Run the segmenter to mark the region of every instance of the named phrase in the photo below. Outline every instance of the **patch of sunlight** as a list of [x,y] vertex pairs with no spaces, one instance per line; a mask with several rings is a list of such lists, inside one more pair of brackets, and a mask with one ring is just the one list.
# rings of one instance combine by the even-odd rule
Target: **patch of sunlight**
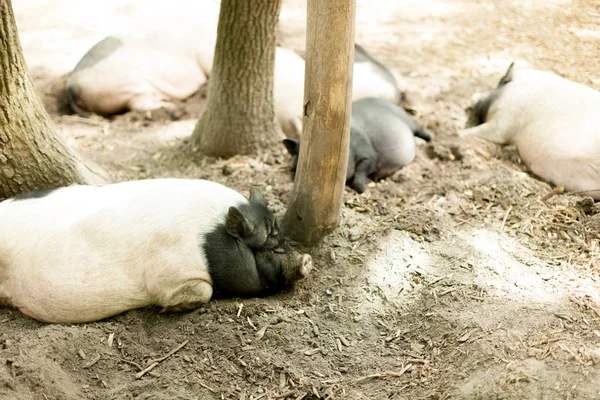
[[[476,276],[476,282],[481,286],[496,289],[498,295],[518,296],[524,299],[542,302],[546,301],[550,302],[556,300],[556,293],[552,292],[543,279],[543,275],[539,273],[542,269],[543,265],[540,260],[530,255],[528,250],[521,246],[514,240],[500,234],[487,230],[479,230],[464,238],[469,246],[469,251]],[[522,263],[514,257],[520,254],[527,264]]]
[[368,272],[367,283],[363,288],[366,300],[363,304],[366,308],[376,308],[385,301],[394,302],[406,292],[412,291],[415,284],[422,276],[434,274],[431,259],[423,244],[413,241],[404,231],[394,231],[380,242],[380,249],[367,263]]
[[423,243],[413,240],[404,231],[393,231],[380,242],[379,250],[367,260],[367,283],[361,288],[365,298],[363,309],[375,309],[385,302],[396,303],[408,293],[422,289],[423,284],[442,278],[460,285],[476,285],[484,289],[489,295],[514,300],[541,303],[553,303],[566,296],[566,288],[560,285],[554,285],[547,282],[549,267],[529,250],[522,246],[516,241],[500,233],[484,229],[475,231],[467,229],[453,232],[441,240]]

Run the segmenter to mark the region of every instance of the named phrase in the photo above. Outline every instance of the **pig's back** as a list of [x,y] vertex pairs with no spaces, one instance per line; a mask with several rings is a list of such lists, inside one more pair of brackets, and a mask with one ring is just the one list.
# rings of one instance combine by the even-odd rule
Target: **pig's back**
[[524,160],[533,162],[540,157],[556,160],[589,157],[600,157],[600,92],[581,84],[567,80],[555,74],[544,71],[525,70],[517,72],[516,79],[506,87],[507,91],[499,98],[502,103],[514,102],[520,109],[518,132],[514,140]]
[[[9,199],[0,203],[0,236],[9,230],[16,233],[26,229],[48,232],[61,230],[94,218],[101,219],[110,215],[117,216],[125,223],[147,222],[151,219],[154,224],[169,224],[176,219],[184,221],[191,219],[201,221],[208,221],[218,214],[223,215],[230,205],[241,203],[246,201],[242,195],[226,187],[210,181],[179,179],[153,179],[127,182],[103,186],[72,186],[53,190],[43,197],[30,197],[26,195],[21,198]],[[206,215],[198,216],[198,210],[206,210]]]

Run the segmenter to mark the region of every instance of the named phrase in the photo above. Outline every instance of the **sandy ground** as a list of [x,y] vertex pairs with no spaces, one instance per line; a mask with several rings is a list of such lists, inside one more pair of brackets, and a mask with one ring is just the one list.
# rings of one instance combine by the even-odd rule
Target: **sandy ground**
[[[272,298],[220,300],[188,314],[165,315],[149,309],[137,310],[97,323],[67,326],[36,323],[12,309],[0,309],[0,399],[470,399],[600,399],[600,300],[598,289],[600,207],[584,197],[564,194],[542,201],[552,188],[529,174],[514,150],[476,140],[462,141],[455,133],[467,121],[463,111],[474,91],[493,87],[511,61],[557,72],[568,78],[600,89],[600,3],[590,0],[382,0],[358,1],[356,38],[401,76],[418,120],[437,135],[431,144],[420,143],[418,159],[391,179],[374,184],[364,196],[346,189],[340,228],[312,252],[316,269],[308,279],[287,292]],[[268,149],[258,158],[238,157],[226,161],[202,157],[191,149],[187,139],[205,102],[199,95],[182,104],[176,119],[168,113],[128,114],[109,120],[88,120],[70,116],[59,99],[65,75],[92,44],[128,21],[140,8],[132,1],[13,1],[21,38],[32,77],[59,132],[78,152],[102,165],[116,181],[154,177],[210,178],[246,193],[250,185],[260,186],[277,215],[283,214],[292,187],[289,158],[282,148]],[[302,0],[285,1],[280,41],[301,53],[304,39]],[[140,380],[134,376],[152,360],[162,356],[185,342],[185,346]],[[222,171],[226,164],[235,172],[226,176]]]

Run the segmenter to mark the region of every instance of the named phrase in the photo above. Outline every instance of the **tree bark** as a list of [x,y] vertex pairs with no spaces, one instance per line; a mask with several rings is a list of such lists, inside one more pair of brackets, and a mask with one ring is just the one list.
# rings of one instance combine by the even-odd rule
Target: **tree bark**
[[222,0],[220,12],[214,60],[208,87],[208,101],[206,109],[196,126],[192,138],[192,143],[207,155],[221,157],[230,157],[237,154],[257,154],[261,150],[273,145],[279,145],[281,137],[275,126],[275,116],[273,98],[273,89],[276,39],[275,34],[282,0]]
[[76,183],[97,183],[103,180],[98,175],[101,171],[92,172],[65,144],[55,133],[49,117],[34,90],[24,59],[10,0],[0,0],[0,199],[11,197],[19,193],[38,189],[64,186]]
[[354,50],[355,8],[355,0],[308,0],[306,70],[302,141],[294,185],[289,206],[282,222],[283,232],[293,239],[307,246],[314,246],[338,226],[344,191],[348,159],[352,94],[352,78]]

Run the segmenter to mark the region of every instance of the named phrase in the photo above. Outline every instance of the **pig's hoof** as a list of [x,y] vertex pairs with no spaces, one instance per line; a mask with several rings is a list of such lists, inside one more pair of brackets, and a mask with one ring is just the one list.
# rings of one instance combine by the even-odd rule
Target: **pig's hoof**
[[306,277],[309,274],[313,267],[312,261],[312,257],[308,254],[305,254],[301,256],[301,267],[299,272],[302,277]]

